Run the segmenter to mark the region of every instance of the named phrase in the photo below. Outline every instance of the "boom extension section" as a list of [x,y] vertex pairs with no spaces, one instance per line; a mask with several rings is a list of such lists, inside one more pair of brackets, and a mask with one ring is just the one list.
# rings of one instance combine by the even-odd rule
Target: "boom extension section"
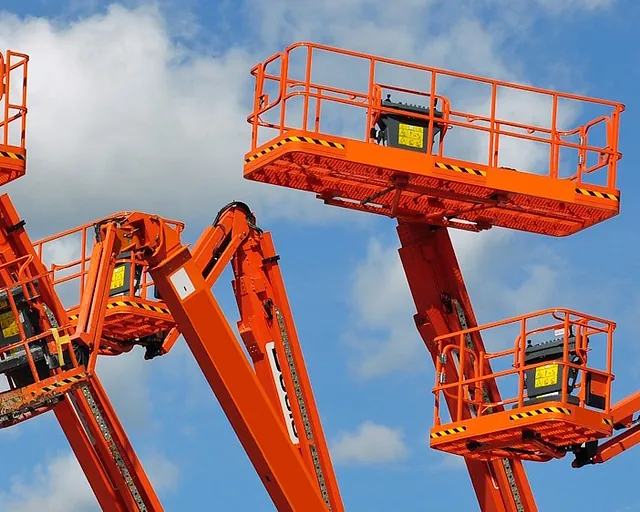
[[[441,375],[448,381],[457,379],[459,375],[469,375],[470,364],[464,362],[477,359],[485,350],[482,338],[477,334],[465,337],[464,350],[443,360],[434,341],[439,336],[476,326],[476,321],[447,228],[430,226],[426,224],[399,222],[398,233],[401,242],[400,257],[418,313],[414,317],[417,328]],[[533,512],[537,510],[531,489],[521,462],[512,458],[505,458],[485,461],[465,458],[466,464],[482,511],[513,512]],[[500,402],[500,396],[494,379],[487,378],[477,391],[482,401],[495,404]],[[478,416],[478,404],[466,403],[461,409],[452,396],[446,395],[445,402],[452,413],[459,412],[466,420]],[[483,370],[487,375],[492,374],[488,360]],[[440,437],[441,432],[432,432],[431,437]],[[493,410],[501,410],[502,406],[494,405]]]
[[[180,230],[160,217],[141,213],[123,213],[96,223],[96,242],[93,248],[90,267],[92,271],[78,313],[78,339],[83,340],[100,329],[100,316],[109,300],[111,278],[118,254],[129,253],[145,266],[153,280],[157,296],[176,322],[155,355],[168,353],[181,333],[185,339],[275,505],[279,511],[340,511],[344,510],[294,325],[271,236],[258,228],[253,215],[244,203],[232,203],[221,211],[212,226],[203,233],[191,252],[180,242]],[[230,261],[235,277],[233,285],[241,316],[237,326],[253,363],[253,369],[211,292],[211,287]]]
[[[96,343],[93,338],[75,336],[66,311],[55,291],[50,274],[40,259],[25,230],[25,222],[21,220],[7,195],[0,197],[0,295],[0,371],[7,379],[9,389],[0,393],[0,428],[8,427],[53,409],[56,416],[102,508],[119,512],[140,511],[162,511],[161,506],[137,457],[94,371],[96,351],[90,349]],[[93,335],[100,338],[99,324]]]

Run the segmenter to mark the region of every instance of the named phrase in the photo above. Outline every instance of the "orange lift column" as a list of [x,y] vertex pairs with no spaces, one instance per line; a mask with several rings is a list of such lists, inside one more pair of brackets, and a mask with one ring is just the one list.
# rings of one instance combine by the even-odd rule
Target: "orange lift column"
[[[418,329],[437,366],[440,355],[432,339],[475,326],[475,319],[447,231],[448,227],[477,232],[496,226],[557,237],[570,235],[619,214],[620,194],[616,187],[619,118],[625,107],[619,103],[516,84],[305,42],[293,44],[250,70],[256,81],[253,111],[247,119],[252,127],[251,149],[245,156],[245,179],[312,192],[326,204],[397,218],[401,244],[400,255],[418,311],[416,318]],[[484,461],[466,460],[482,511],[533,511],[537,510],[521,463],[516,456]],[[507,117],[514,103],[536,101],[538,125]],[[447,381],[472,378],[471,367],[464,369],[449,361],[443,371]],[[469,338],[466,356],[480,360],[484,349],[479,333]],[[584,106],[590,116],[582,122],[570,125],[567,104]],[[487,378],[483,400],[492,403],[500,401],[496,382]],[[352,79],[338,82],[331,70],[349,67]],[[468,417],[478,414],[477,408],[466,403],[461,413]],[[484,362],[484,376],[492,376],[488,360]],[[519,156],[526,153],[536,156],[527,163]],[[454,401],[449,397],[446,401],[452,414]],[[342,126],[342,134],[335,133],[335,126]]]
[[246,204],[234,201],[223,208],[218,214],[211,228],[201,236],[193,249],[193,255],[209,286],[215,282],[226,264],[230,262],[234,275],[233,287],[240,314],[238,330],[250,356],[257,376],[275,408],[281,411],[281,418],[291,442],[307,465],[307,470],[314,475],[323,498],[329,509],[335,512],[344,510],[336,478],[293,319],[278,261],[281,257],[276,253],[271,234],[258,228],[255,217]]
[[[460,363],[460,357],[450,357],[442,362],[441,353],[433,340],[442,335],[476,326],[476,320],[447,229],[418,223],[400,222],[398,233],[401,243],[400,256],[418,313],[414,317],[417,329],[431,355],[435,368],[442,367],[436,376],[449,382],[463,372]],[[531,512],[537,510],[534,498],[521,461],[508,456],[493,460],[465,460],[482,511],[518,511]],[[500,395],[496,382],[488,379],[481,393],[483,401],[493,403],[500,403]],[[483,354],[485,350],[481,336],[465,338],[465,348],[474,354]],[[478,416],[478,408],[475,404],[465,403],[460,413],[466,420]],[[456,410],[457,404],[449,395],[445,395],[445,402],[451,412]],[[446,429],[442,428],[432,432],[432,436],[440,436]],[[491,372],[488,363],[485,372]]]

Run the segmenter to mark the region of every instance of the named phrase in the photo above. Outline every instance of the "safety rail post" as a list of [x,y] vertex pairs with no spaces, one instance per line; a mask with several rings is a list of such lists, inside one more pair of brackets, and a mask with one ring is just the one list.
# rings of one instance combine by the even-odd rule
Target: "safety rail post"
[[428,133],[427,138],[427,153],[432,156],[433,150],[434,127],[436,120],[434,112],[435,108],[436,80],[436,74],[433,70],[431,73],[430,87],[429,104],[429,113],[428,117],[429,121],[427,132]]
[[[21,118],[21,147],[25,148],[26,142],[26,109],[27,87],[28,61],[28,56],[23,54],[19,54],[23,59],[23,63],[24,69],[23,74],[22,95]],[[11,55],[15,55],[17,54],[11,51]]]
[[569,359],[569,338],[568,334],[571,325],[569,321],[569,314],[566,310],[564,313],[563,330],[563,348],[562,371],[562,377],[561,400],[564,403],[568,402],[568,385],[569,365],[568,367]]
[[489,166],[494,166],[497,158],[497,149],[493,147],[495,146],[496,126],[497,93],[497,85],[495,81],[492,81],[491,85],[490,116],[489,146],[489,152],[487,161]]
[[258,139],[258,133],[260,109],[262,108],[263,93],[264,87],[264,65],[261,63],[254,68],[258,74],[255,77],[256,83],[255,87],[254,106],[251,127],[252,125],[251,144],[251,148],[254,149],[257,147]]
[[281,105],[280,118],[279,135],[282,136],[285,130],[286,114],[286,106],[288,97],[289,77],[288,70],[289,72],[289,51],[282,53],[281,62],[280,91],[280,99]]
[[367,113],[365,131],[365,136],[364,140],[370,141],[370,131],[373,126],[373,110],[375,105],[377,105],[375,98],[376,91],[375,78],[375,66],[376,62],[375,58],[371,57],[369,59],[369,77],[368,92]]
[[4,101],[3,126],[3,135],[2,144],[9,144],[9,128],[8,128],[10,121],[10,98],[11,82],[10,77],[11,73],[10,60],[10,53],[7,51],[7,57],[3,67],[4,83]]
[[612,129],[612,133],[609,142],[612,152],[612,157],[609,163],[609,168],[607,184],[607,188],[612,189],[615,187],[617,176],[618,149],[619,141],[619,117],[624,108],[618,107],[611,113]]
[[320,129],[320,114],[321,110],[322,92],[322,88],[315,88],[316,92],[314,116],[314,129],[315,133],[319,133]]
[[587,131],[584,125],[579,128],[579,142],[581,147],[578,151],[578,166],[576,180],[577,184],[582,184],[582,177],[586,170],[587,160],[588,154],[586,149],[587,141]]
[[309,100],[310,88],[312,65],[312,46],[308,44],[307,49],[307,55],[305,72],[304,95],[303,104],[302,127],[303,131],[308,131],[308,118]]
[[520,324],[521,324],[520,343],[520,350],[518,366],[519,382],[518,403],[518,407],[523,407],[524,399],[524,394],[525,384],[524,377],[525,373],[526,343],[527,330],[526,323],[527,320],[526,317],[521,319]]
[[550,160],[549,164],[550,168],[550,177],[558,180],[559,174],[559,159],[558,161],[559,152],[557,129],[558,93],[552,93],[551,133],[550,134]]
[[81,240],[81,259],[80,282],[80,287],[81,293],[85,289],[86,279],[86,275],[88,271],[87,265],[89,260],[87,253],[87,244],[88,240],[87,235],[87,229],[86,227],[82,229]]
[[605,395],[605,404],[606,412],[609,413],[611,412],[611,390],[612,382],[614,378],[612,372],[613,343],[613,331],[616,327],[610,323],[607,329],[607,359],[606,363],[607,381],[607,391]]

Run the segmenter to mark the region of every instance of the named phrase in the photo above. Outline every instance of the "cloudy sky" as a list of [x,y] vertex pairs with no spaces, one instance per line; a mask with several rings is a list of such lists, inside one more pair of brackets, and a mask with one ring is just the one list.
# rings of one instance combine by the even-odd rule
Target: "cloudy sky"
[[[461,461],[429,450],[427,436],[432,420],[434,375],[430,360],[413,326],[414,309],[399,261],[393,221],[326,207],[309,195],[242,180],[242,159],[250,144],[246,118],[252,107],[251,66],[296,40],[311,40],[445,68],[622,101],[628,106],[622,121],[619,187],[622,191],[622,216],[562,240],[496,230],[481,234],[452,234],[479,321],[486,322],[550,306],[565,306],[617,320],[616,398],[636,390],[640,358],[634,327],[640,306],[636,283],[640,276],[633,218],[640,210],[634,196],[640,181],[632,167],[640,158],[637,141],[639,69],[635,50],[639,45],[640,5],[631,0],[404,0],[396,6],[375,0],[330,0],[320,1],[198,0],[108,3],[97,0],[4,0],[0,5],[0,47],[30,54],[27,176],[7,187],[34,240],[125,208],[151,211],[187,222],[186,242],[193,242],[222,206],[234,199],[247,201],[256,212],[261,226],[272,231],[347,510],[477,510],[475,497]],[[99,372],[167,510],[273,511],[273,507],[189,352],[180,343],[170,355],[145,363],[140,350],[100,363]],[[96,510],[96,502],[52,414],[0,432],[4,461],[0,474],[0,511],[82,512]],[[638,454],[628,453],[603,466],[572,470],[569,459],[527,468],[541,511],[554,511],[574,507],[586,510],[632,511],[640,507],[634,488]],[[231,322],[238,320],[227,271],[214,289]],[[509,109],[532,122],[539,118],[541,105],[520,99]],[[512,158],[523,165],[538,166],[540,155],[511,149]],[[335,67],[331,76],[346,76],[350,69]]]

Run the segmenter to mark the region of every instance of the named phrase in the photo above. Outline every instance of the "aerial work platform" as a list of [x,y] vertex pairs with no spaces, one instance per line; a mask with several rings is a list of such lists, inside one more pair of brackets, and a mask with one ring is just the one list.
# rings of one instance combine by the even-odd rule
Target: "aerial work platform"
[[[326,204],[475,231],[497,226],[555,236],[566,236],[619,214],[620,194],[616,187],[616,165],[621,156],[618,150],[618,126],[623,104],[461,74],[310,43],[297,43],[251,69],[256,81],[254,108],[248,120],[252,127],[252,146],[245,156],[244,175],[247,179],[313,192]],[[365,77],[359,87],[334,69],[349,66],[351,75]],[[572,124],[579,104],[588,116],[582,123]],[[350,87],[339,86],[346,81]]]
[[[164,302],[160,300],[148,272],[148,265],[138,259],[130,252],[124,252],[118,256],[111,280],[109,298],[107,303],[99,352],[104,355],[115,355],[129,351],[136,345],[143,345],[147,351],[146,358],[155,357],[168,332],[175,326],[175,322]],[[91,250],[95,242],[94,231],[98,223],[94,221],[35,242],[34,246],[39,257],[50,271],[55,289],[64,301],[72,326],[77,325],[82,291],[85,287],[90,267]],[[185,226],[180,222],[167,220],[174,227],[181,233]]]
[[[542,462],[579,451],[582,444],[611,436],[613,431],[610,397],[612,380],[611,361],[614,323],[565,309],[551,309],[438,337],[434,341],[440,354],[436,369],[437,383],[433,390],[435,397],[435,424],[430,433],[431,448],[473,459],[490,460],[500,458],[512,458]],[[516,340],[512,348],[494,352],[487,351],[476,356],[469,348],[471,338],[481,334],[485,339],[502,340],[507,336],[515,334]],[[484,401],[486,385],[495,379],[504,398],[498,404]],[[459,374],[447,373],[444,368],[449,357],[455,360]],[[440,406],[443,398],[455,404],[450,414]]]
[[27,87],[27,72],[28,56],[17,52],[7,51],[5,55],[0,52],[0,187],[24,175],[26,171],[26,151],[25,147],[26,131],[26,121],[27,109],[26,105]]

